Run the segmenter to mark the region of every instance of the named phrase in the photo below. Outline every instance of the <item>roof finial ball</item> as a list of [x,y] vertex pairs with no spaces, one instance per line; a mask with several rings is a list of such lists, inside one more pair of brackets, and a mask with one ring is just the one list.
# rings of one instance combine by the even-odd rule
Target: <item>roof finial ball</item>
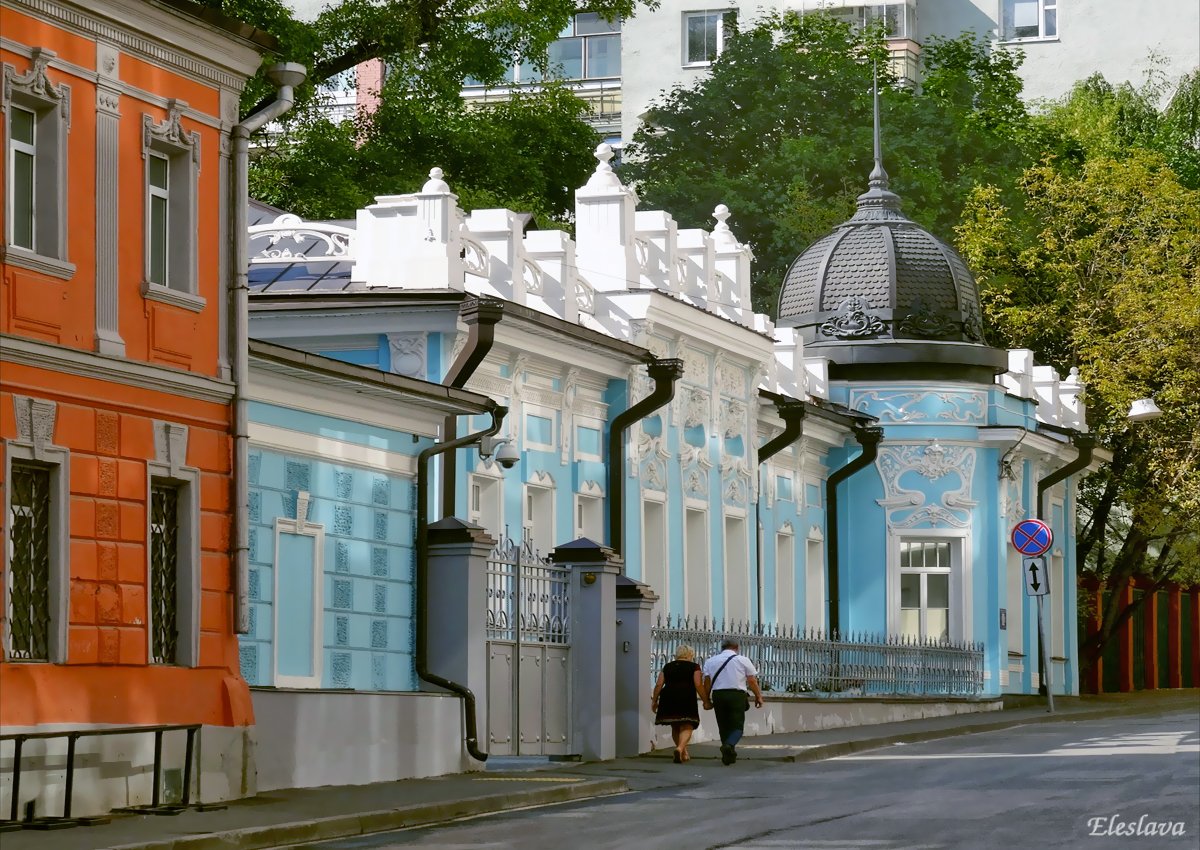
[[422,194],[451,194],[450,186],[444,181],[444,171],[439,167],[433,167],[429,173],[429,179],[422,188]]
[[598,162],[595,171],[589,180],[587,186],[593,188],[622,188],[620,181],[609,162],[615,155],[611,146],[605,142],[596,146],[594,154]]

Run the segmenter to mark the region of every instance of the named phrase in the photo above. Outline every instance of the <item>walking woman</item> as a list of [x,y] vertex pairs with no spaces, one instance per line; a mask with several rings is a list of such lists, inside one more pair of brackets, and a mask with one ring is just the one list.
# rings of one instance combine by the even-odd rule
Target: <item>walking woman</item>
[[694,730],[699,724],[698,696],[702,693],[703,683],[701,668],[694,662],[695,654],[691,647],[682,644],[676,651],[675,660],[666,664],[658,676],[653,694],[651,707],[656,716],[655,721],[657,725],[669,725],[672,730],[672,738],[675,744],[674,763],[690,761],[687,747]]

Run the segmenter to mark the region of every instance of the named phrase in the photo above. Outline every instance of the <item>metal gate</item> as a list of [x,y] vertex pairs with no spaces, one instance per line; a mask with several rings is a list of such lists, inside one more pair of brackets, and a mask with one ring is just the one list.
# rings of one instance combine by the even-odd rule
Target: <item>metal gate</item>
[[488,563],[487,601],[488,673],[488,752],[497,755],[565,755],[569,753],[570,681],[570,569],[555,565],[535,552],[528,537],[520,543],[503,537],[493,550]]

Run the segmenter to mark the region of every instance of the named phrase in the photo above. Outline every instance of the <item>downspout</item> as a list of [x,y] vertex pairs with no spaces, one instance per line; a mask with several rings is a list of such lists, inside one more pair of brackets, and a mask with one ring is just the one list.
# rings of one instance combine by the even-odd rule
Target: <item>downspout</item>
[[479,749],[475,696],[469,687],[431,672],[428,668],[427,652],[428,642],[426,627],[428,623],[428,464],[431,457],[438,454],[452,453],[459,448],[478,442],[482,437],[495,435],[500,429],[509,408],[496,404],[490,411],[492,422],[489,428],[451,440],[442,441],[422,450],[417,457],[416,528],[415,555],[416,565],[416,637],[415,670],[420,679],[455,693],[464,700],[466,748],[471,757],[479,761],[486,761],[489,755]]
[[232,193],[232,250],[234,277],[230,291],[228,308],[231,314],[231,362],[234,387],[233,435],[234,439],[233,464],[234,493],[233,512],[235,526],[234,551],[236,633],[249,633],[248,553],[249,549],[248,516],[248,424],[246,394],[249,378],[248,355],[248,199],[248,160],[250,135],[286,113],[294,104],[295,90],[306,78],[305,66],[295,63],[278,63],[267,69],[266,76],[277,88],[277,99],[232,128],[233,164]]
[[827,584],[829,595],[829,633],[831,637],[840,634],[839,579],[839,527],[837,507],[837,485],[872,463],[877,457],[879,443],[883,436],[882,428],[870,426],[859,426],[852,429],[853,436],[862,447],[862,453],[837,470],[827,479],[825,491],[827,550]]
[[[498,299],[480,297],[463,303],[458,313],[468,327],[468,337],[462,350],[443,378],[442,385],[462,389],[493,346],[495,325],[503,318],[504,303]],[[445,456],[442,462],[442,515],[447,517],[455,515],[457,455],[453,453]],[[453,440],[457,433],[458,415],[449,415],[444,421],[442,435],[443,442]]]
[[[774,401],[778,414],[784,422],[783,432],[763,445],[758,452],[758,463],[759,467],[777,453],[791,445],[802,436],[805,407],[802,401],[782,398]],[[755,527],[758,535],[757,562],[757,573],[756,625],[761,625],[763,621],[763,590],[765,583],[765,567],[763,554],[764,536],[760,518],[761,511],[762,489],[760,485],[759,496],[754,505]]]
[[[1076,459],[1038,481],[1037,488],[1037,511],[1036,518],[1046,521],[1047,508],[1046,503],[1046,494],[1049,489],[1075,473],[1087,467],[1091,463],[1096,440],[1093,436],[1084,434],[1073,434],[1072,441],[1078,451]],[[1038,629],[1039,693],[1046,694],[1050,697],[1050,710],[1053,711],[1053,697],[1049,694],[1046,685],[1046,669],[1048,662],[1047,648],[1044,644],[1044,636],[1041,628]],[[1041,606],[1043,597],[1038,597],[1039,609],[1039,627],[1041,622]]]
[[646,397],[615,417],[610,428],[608,449],[607,490],[609,521],[609,539],[611,548],[620,556],[624,551],[623,486],[625,459],[625,432],[633,424],[671,401],[674,397],[676,381],[683,375],[684,365],[681,359],[670,358],[652,360],[647,363],[648,374],[655,384],[653,391]]

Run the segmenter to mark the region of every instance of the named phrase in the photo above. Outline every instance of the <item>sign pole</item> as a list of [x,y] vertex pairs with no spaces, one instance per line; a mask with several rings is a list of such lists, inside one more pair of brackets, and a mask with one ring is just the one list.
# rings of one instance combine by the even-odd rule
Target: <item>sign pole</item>
[[1043,613],[1043,595],[1037,596],[1038,637],[1043,669],[1043,683],[1046,689],[1049,713],[1053,714],[1055,710],[1052,689],[1052,681],[1050,661],[1045,636]]

